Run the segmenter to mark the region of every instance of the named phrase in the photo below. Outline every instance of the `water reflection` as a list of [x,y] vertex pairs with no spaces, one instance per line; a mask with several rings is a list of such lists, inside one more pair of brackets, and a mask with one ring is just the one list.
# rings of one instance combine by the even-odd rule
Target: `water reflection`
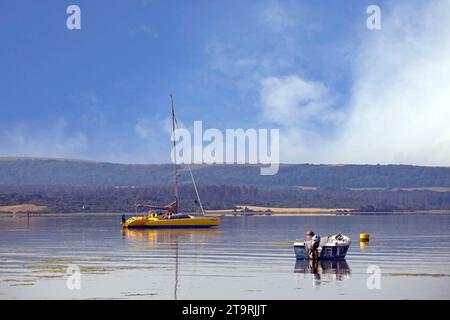
[[317,261],[309,260],[297,260],[295,266],[294,272],[297,274],[304,275],[311,274],[313,281],[313,286],[320,285],[321,281],[341,281],[346,280],[350,278],[351,271],[349,266],[345,259],[343,260],[321,260]]
[[145,245],[146,248],[157,248],[161,245],[166,245],[173,250],[175,270],[173,290],[174,294],[174,299],[178,300],[179,282],[179,267],[180,263],[179,248],[180,244],[187,243],[205,243],[212,237],[218,237],[221,233],[220,229],[210,229],[200,228],[198,229],[123,229],[122,233],[125,238],[135,245],[139,242]]
[[139,242],[144,242],[149,247],[157,247],[162,244],[169,244],[180,240],[186,243],[205,243],[212,237],[218,237],[221,233],[221,229],[210,229],[200,228],[198,229],[123,229],[122,233],[124,237],[134,243]]
[[369,242],[365,241],[360,241],[359,243],[360,249],[364,249],[368,247],[369,246]]
[[[316,217],[224,217],[220,229],[124,230],[119,229],[117,216],[30,216],[29,225],[26,216],[8,217],[0,214],[0,297],[7,299],[175,299],[297,299],[306,297],[312,299],[346,298],[351,299],[449,299],[450,277],[445,277],[450,267],[450,215],[444,215]],[[307,260],[296,263],[292,245],[285,241],[298,237],[299,231],[311,226],[324,235],[343,230],[357,240],[350,249],[347,260],[350,267],[343,261],[328,262],[324,261],[311,265]],[[377,264],[384,271],[382,290],[366,290],[367,266]],[[82,290],[67,290],[66,283],[67,278],[66,269],[69,264],[78,264],[83,270]],[[361,229],[369,232],[373,238],[366,248],[360,248],[358,238]]]

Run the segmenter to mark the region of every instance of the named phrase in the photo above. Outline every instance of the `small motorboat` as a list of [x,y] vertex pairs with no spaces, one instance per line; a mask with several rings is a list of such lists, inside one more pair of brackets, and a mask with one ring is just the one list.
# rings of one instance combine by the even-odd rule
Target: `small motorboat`
[[349,247],[351,243],[351,239],[347,236],[342,234],[335,235],[322,238],[315,236],[310,240],[303,242],[294,242],[294,249],[297,260],[333,260],[344,259],[347,253]]

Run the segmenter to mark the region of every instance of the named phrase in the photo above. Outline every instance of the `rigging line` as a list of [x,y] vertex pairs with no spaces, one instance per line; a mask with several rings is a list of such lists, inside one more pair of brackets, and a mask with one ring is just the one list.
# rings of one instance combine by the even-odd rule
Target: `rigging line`
[[[194,187],[201,211],[203,216],[205,216],[205,214],[203,206],[201,201],[196,183],[189,163],[187,163],[187,164],[189,171]],[[173,133],[175,139],[175,130],[178,129],[178,124],[173,105],[173,97],[174,96],[170,95],[172,106]],[[174,139],[174,154],[176,158],[176,143]]]
[[205,216],[205,214],[201,200],[199,194],[196,184],[196,183],[193,176],[191,168],[189,164],[189,162],[187,165],[191,176],[194,187],[199,203],[202,213],[203,216]]
[[172,125],[173,143],[174,157],[173,172],[174,178],[173,176],[174,182],[174,193],[176,201],[176,210],[178,213],[180,199],[179,201],[178,182],[177,162],[176,153],[176,152],[175,129],[179,126],[176,119],[174,107],[173,96],[174,95],[170,94],[171,109],[172,117]]

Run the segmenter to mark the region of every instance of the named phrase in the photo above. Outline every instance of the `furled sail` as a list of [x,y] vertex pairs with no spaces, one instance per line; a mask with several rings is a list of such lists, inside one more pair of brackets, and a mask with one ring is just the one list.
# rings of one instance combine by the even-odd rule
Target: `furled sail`
[[177,200],[165,206],[156,206],[144,204],[136,204],[135,207],[138,208],[144,208],[150,210],[163,210],[168,212],[169,213],[173,214],[178,212],[178,202]]

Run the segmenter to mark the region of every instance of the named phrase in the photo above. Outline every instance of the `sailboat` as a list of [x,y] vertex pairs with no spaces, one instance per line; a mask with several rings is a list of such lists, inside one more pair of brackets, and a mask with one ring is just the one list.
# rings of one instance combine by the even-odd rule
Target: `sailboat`
[[[202,228],[219,226],[221,221],[219,217],[206,216],[200,199],[198,190],[189,164],[187,165],[189,170],[196,194],[198,203],[201,210],[201,215],[196,215],[188,213],[179,212],[178,174],[176,156],[176,143],[174,139],[173,143],[174,153],[174,163],[173,167],[174,181],[174,194],[175,200],[171,203],[165,206],[159,206],[143,204],[136,204],[136,208],[143,208],[149,210],[147,214],[143,216],[136,216],[125,220],[121,223],[123,228]],[[170,95],[172,118],[172,127],[173,133],[175,133],[177,122],[174,109],[173,96]]]

